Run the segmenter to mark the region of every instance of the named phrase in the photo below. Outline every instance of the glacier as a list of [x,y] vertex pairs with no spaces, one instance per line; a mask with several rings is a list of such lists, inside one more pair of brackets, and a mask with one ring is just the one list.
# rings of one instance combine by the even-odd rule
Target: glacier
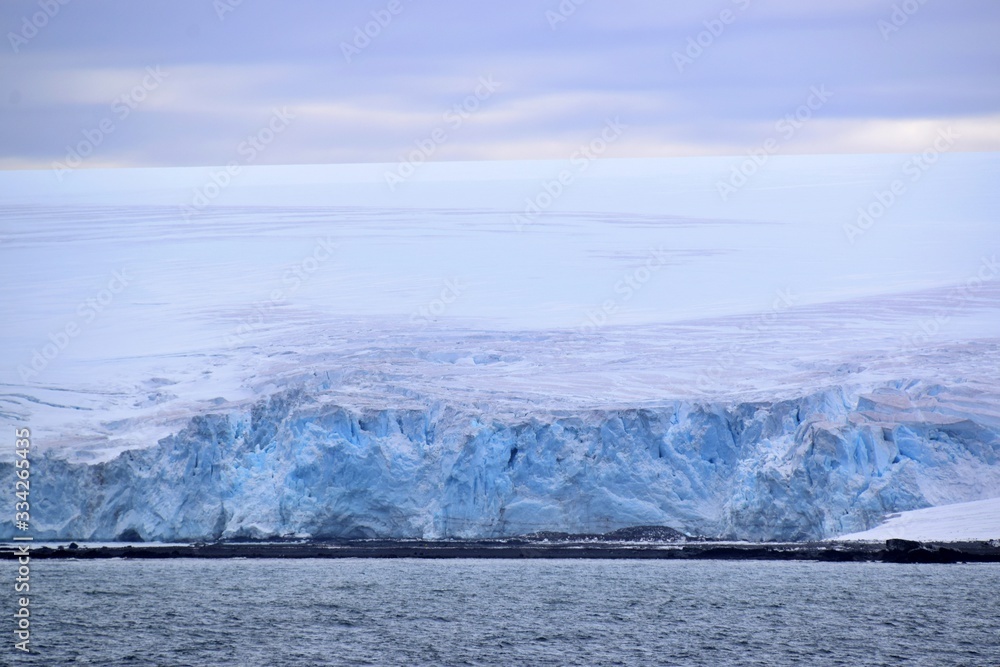
[[[564,167],[561,161],[427,164],[406,186],[387,193],[381,165],[250,167],[210,206],[188,221],[178,211],[212,169],[78,170],[62,184],[45,171],[0,173],[0,297],[12,319],[0,334],[0,430],[32,429],[31,526],[35,540],[178,540],[370,537],[448,538],[509,536],[540,531],[599,533],[635,525],[666,525],[693,535],[753,540],[815,540],[872,529],[888,514],[1000,497],[997,451],[1000,426],[1000,273],[996,243],[998,155],[950,153],[863,235],[845,235],[860,206],[897,177],[902,156],[776,156],[737,197],[721,201],[713,184],[731,169],[732,158],[596,161],[571,189],[526,225],[513,224],[525,198]],[[0,483],[13,489],[13,443],[0,444]],[[0,539],[13,537],[10,513],[0,513]]]
[[[323,401],[321,384],[276,393],[240,413],[195,415],[184,428],[150,448],[127,451],[99,464],[75,463],[47,454],[33,464],[36,539],[181,541],[254,538],[449,538],[514,536],[538,531],[603,532],[633,525],[668,525],[693,535],[749,540],[808,540],[863,530],[877,524],[885,514],[985,494],[1000,487],[1000,422],[959,389],[918,382],[896,382],[853,397],[839,387],[779,402],[705,403],[680,400],[657,408],[543,412],[512,418],[436,404],[422,409],[352,410]],[[13,487],[13,465],[0,467],[0,481]],[[11,538],[14,528],[10,520],[0,525],[0,537]]]

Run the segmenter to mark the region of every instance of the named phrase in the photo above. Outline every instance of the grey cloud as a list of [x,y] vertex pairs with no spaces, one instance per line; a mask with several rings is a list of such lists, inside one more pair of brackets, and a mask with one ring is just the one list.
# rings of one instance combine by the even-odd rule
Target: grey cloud
[[[275,105],[303,110],[295,126],[259,158],[264,162],[391,161],[439,123],[442,114],[472,90],[479,75],[494,75],[504,86],[470,121],[451,133],[440,157],[488,157],[500,146],[516,146],[520,157],[547,157],[588,137],[608,116],[617,114],[629,120],[633,147],[643,144],[668,156],[675,146],[710,154],[756,145],[776,121],[802,103],[813,85],[826,84],[836,95],[816,116],[848,129],[873,123],[1000,117],[1000,6],[987,0],[928,2],[885,40],[877,24],[891,16],[893,2],[862,0],[817,5],[786,0],[719,1],[703,3],[587,0],[553,29],[545,12],[559,12],[560,2],[518,0],[506,3],[418,2],[400,0],[403,10],[348,63],[340,48],[389,1],[275,3],[245,0],[221,20],[206,0],[69,2],[16,55],[6,42],[0,56],[0,158],[6,163],[47,165],[107,114],[113,98],[149,65],[160,65],[173,76],[94,152],[93,163],[171,165],[223,163],[245,133],[254,131]],[[681,72],[673,61],[724,9],[736,18]],[[39,12],[38,2],[12,0],[0,9],[4,35],[19,31],[24,17]],[[817,150],[840,151],[838,134],[826,126]],[[965,148],[997,149],[988,141]]]

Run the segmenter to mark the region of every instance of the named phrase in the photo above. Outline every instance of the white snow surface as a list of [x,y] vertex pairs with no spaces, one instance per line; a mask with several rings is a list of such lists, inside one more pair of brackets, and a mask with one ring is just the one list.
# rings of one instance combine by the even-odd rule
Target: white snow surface
[[870,530],[840,536],[832,539],[840,541],[882,541],[895,538],[919,541],[1000,541],[1000,497],[903,512],[889,516],[885,522]]

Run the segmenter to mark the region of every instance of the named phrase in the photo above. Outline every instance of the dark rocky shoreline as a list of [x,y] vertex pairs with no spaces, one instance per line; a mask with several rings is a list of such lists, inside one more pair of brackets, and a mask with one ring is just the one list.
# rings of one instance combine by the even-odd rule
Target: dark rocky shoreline
[[[501,540],[423,541],[409,540],[366,540],[323,542],[226,542],[179,545],[148,544],[113,546],[93,546],[72,544],[56,547],[46,546],[29,548],[32,559],[95,559],[118,558],[141,559],[170,558],[402,558],[441,559],[469,558],[490,559],[540,558],[547,559],[646,559],[785,560],[841,562],[931,563],[1000,562],[1000,547],[988,542],[923,543],[904,540],[890,540],[884,543],[834,542],[774,543],[740,543],[703,540],[675,542],[650,541],[632,542],[597,540],[554,540],[536,537]],[[0,546],[0,559],[17,558],[14,546]]]

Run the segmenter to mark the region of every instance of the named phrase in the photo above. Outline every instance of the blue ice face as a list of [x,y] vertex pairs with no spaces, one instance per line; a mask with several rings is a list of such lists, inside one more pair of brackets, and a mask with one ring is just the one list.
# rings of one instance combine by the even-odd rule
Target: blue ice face
[[[793,400],[734,404],[676,402],[656,409],[583,411],[569,415],[542,411],[517,419],[436,406],[424,409],[354,411],[320,402],[307,388],[279,393],[241,414],[200,416],[153,448],[130,452],[98,465],[71,464],[49,457],[37,461],[33,479],[46,503],[35,518],[40,537],[105,540],[136,533],[149,541],[252,537],[493,537],[544,531],[603,532],[634,525],[669,525],[690,534],[758,540],[816,539],[865,529],[877,524],[885,513],[983,497],[1000,486],[997,425],[982,423],[957,392],[935,387],[904,388],[898,382],[853,399],[837,388]],[[4,463],[0,478],[11,480],[14,468]],[[14,527],[8,522],[2,532],[8,538]]]

